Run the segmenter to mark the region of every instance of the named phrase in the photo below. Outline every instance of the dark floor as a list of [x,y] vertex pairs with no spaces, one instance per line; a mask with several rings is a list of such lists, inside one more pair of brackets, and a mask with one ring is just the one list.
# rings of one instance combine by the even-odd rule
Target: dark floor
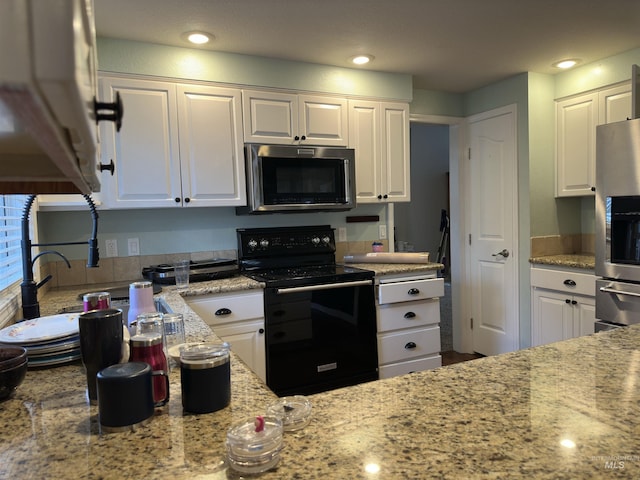
[[444,366],[466,361],[477,359],[483,356],[479,354],[469,354],[459,353],[452,350],[451,351],[441,352],[442,360],[442,366]]

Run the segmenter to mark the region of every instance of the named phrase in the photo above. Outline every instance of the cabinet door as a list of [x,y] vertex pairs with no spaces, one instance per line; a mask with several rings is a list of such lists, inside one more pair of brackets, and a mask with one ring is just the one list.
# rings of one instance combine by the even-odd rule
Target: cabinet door
[[230,343],[230,349],[243,360],[254,373],[266,383],[265,337],[264,324],[264,319],[252,321],[240,322],[232,324],[228,324],[215,328],[215,333],[224,341]]
[[410,152],[409,129],[409,108],[407,104],[382,103],[382,110],[384,121],[384,133],[382,137],[382,146],[384,162],[382,166],[385,170],[383,186],[383,196],[386,195],[389,202],[410,202]]
[[565,294],[543,289],[534,288],[532,298],[532,346],[542,345],[564,340],[573,337],[573,315],[571,303],[566,303],[566,300],[571,298]]
[[592,297],[587,297],[577,296],[573,299],[578,302],[574,305],[573,304],[574,336],[576,337],[593,334],[594,332],[596,318],[595,311],[595,299]]
[[382,153],[381,124],[380,103],[368,101],[349,101],[349,147],[355,149],[356,169],[356,191],[357,203],[379,203],[382,197],[378,199],[381,181],[380,177],[381,173]]
[[624,84],[602,90],[599,95],[598,124],[604,124],[617,122],[626,120],[632,117],[632,93],[630,84]]
[[271,92],[265,92],[244,90],[242,94],[244,132],[244,142],[251,143],[292,144],[297,143],[298,129],[298,100],[296,95]]
[[317,96],[310,96],[300,95],[299,100],[299,134],[301,138],[301,143],[312,145],[341,146],[348,146],[348,122],[347,99]]
[[119,91],[124,107],[124,113],[121,131],[116,132],[113,122],[101,122],[102,163],[108,163],[112,158],[115,164],[115,174],[111,177],[103,176],[102,180],[103,200],[108,208],[122,208],[173,207],[181,205],[174,200],[181,197],[179,153],[175,84],[135,79],[106,77],[100,80],[101,94],[104,101],[112,101]]
[[597,119],[598,97],[597,92],[557,102],[556,107],[556,149],[556,197],[593,195],[591,188],[595,186],[595,128]]
[[182,189],[182,205],[195,206],[234,206],[246,204],[241,108],[241,90],[182,84],[177,86],[177,92]]

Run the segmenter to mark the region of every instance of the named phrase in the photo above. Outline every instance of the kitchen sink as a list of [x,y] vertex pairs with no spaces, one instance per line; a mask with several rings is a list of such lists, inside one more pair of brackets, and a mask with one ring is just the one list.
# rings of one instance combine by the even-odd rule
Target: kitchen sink
[[[112,308],[121,309],[124,319],[128,319],[129,303],[127,300],[115,300],[111,304]],[[173,313],[172,309],[169,307],[163,299],[154,299],[155,307],[158,312],[165,313]],[[76,304],[78,305],[73,305],[62,308],[56,313],[70,313],[83,312],[83,304]]]

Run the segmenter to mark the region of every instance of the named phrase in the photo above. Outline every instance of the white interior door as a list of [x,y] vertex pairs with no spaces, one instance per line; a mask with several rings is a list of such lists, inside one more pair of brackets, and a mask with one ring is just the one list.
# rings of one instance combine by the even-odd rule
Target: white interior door
[[471,294],[471,307],[473,346],[474,351],[486,355],[492,355],[516,350],[518,346],[518,330],[517,221],[518,216],[517,199],[517,162],[515,105],[483,113],[469,118],[470,161],[469,166],[470,179],[469,252],[469,275]]

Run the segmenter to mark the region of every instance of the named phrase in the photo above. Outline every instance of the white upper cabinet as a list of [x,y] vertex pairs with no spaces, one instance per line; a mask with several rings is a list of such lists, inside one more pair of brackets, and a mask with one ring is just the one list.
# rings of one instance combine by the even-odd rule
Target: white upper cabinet
[[595,184],[595,142],[597,125],[625,120],[631,116],[631,87],[629,83],[625,83],[597,91],[557,101],[556,106],[556,197],[593,195],[593,188]]
[[112,158],[115,164],[115,175],[103,181],[103,199],[107,208],[136,208],[194,206],[224,206],[245,204],[244,171],[240,90],[126,78],[106,77],[100,80],[103,99],[111,99],[119,91],[125,110],[121,132],[116,133],[112,125],[105,123],[101,124],[102,143],[102,163],[108,163]]
[[355,149],[356,159],[356,186],[358,203],[380,203],[410,201],[409,111],[408,104],[370,101],[349,100],[349,147]]
[[347,146],[348,126],[347,100],[343,98],[246,90],[242,92],[243,105],[244,141],[248,143],[321,145],[328,146]]
[[238,206],[246,204],[246,195],[241,110],[241,94],[239,90],[205,86],[179,84],[177,88],[180,154],[183,203],[188,201],[191,206]]

